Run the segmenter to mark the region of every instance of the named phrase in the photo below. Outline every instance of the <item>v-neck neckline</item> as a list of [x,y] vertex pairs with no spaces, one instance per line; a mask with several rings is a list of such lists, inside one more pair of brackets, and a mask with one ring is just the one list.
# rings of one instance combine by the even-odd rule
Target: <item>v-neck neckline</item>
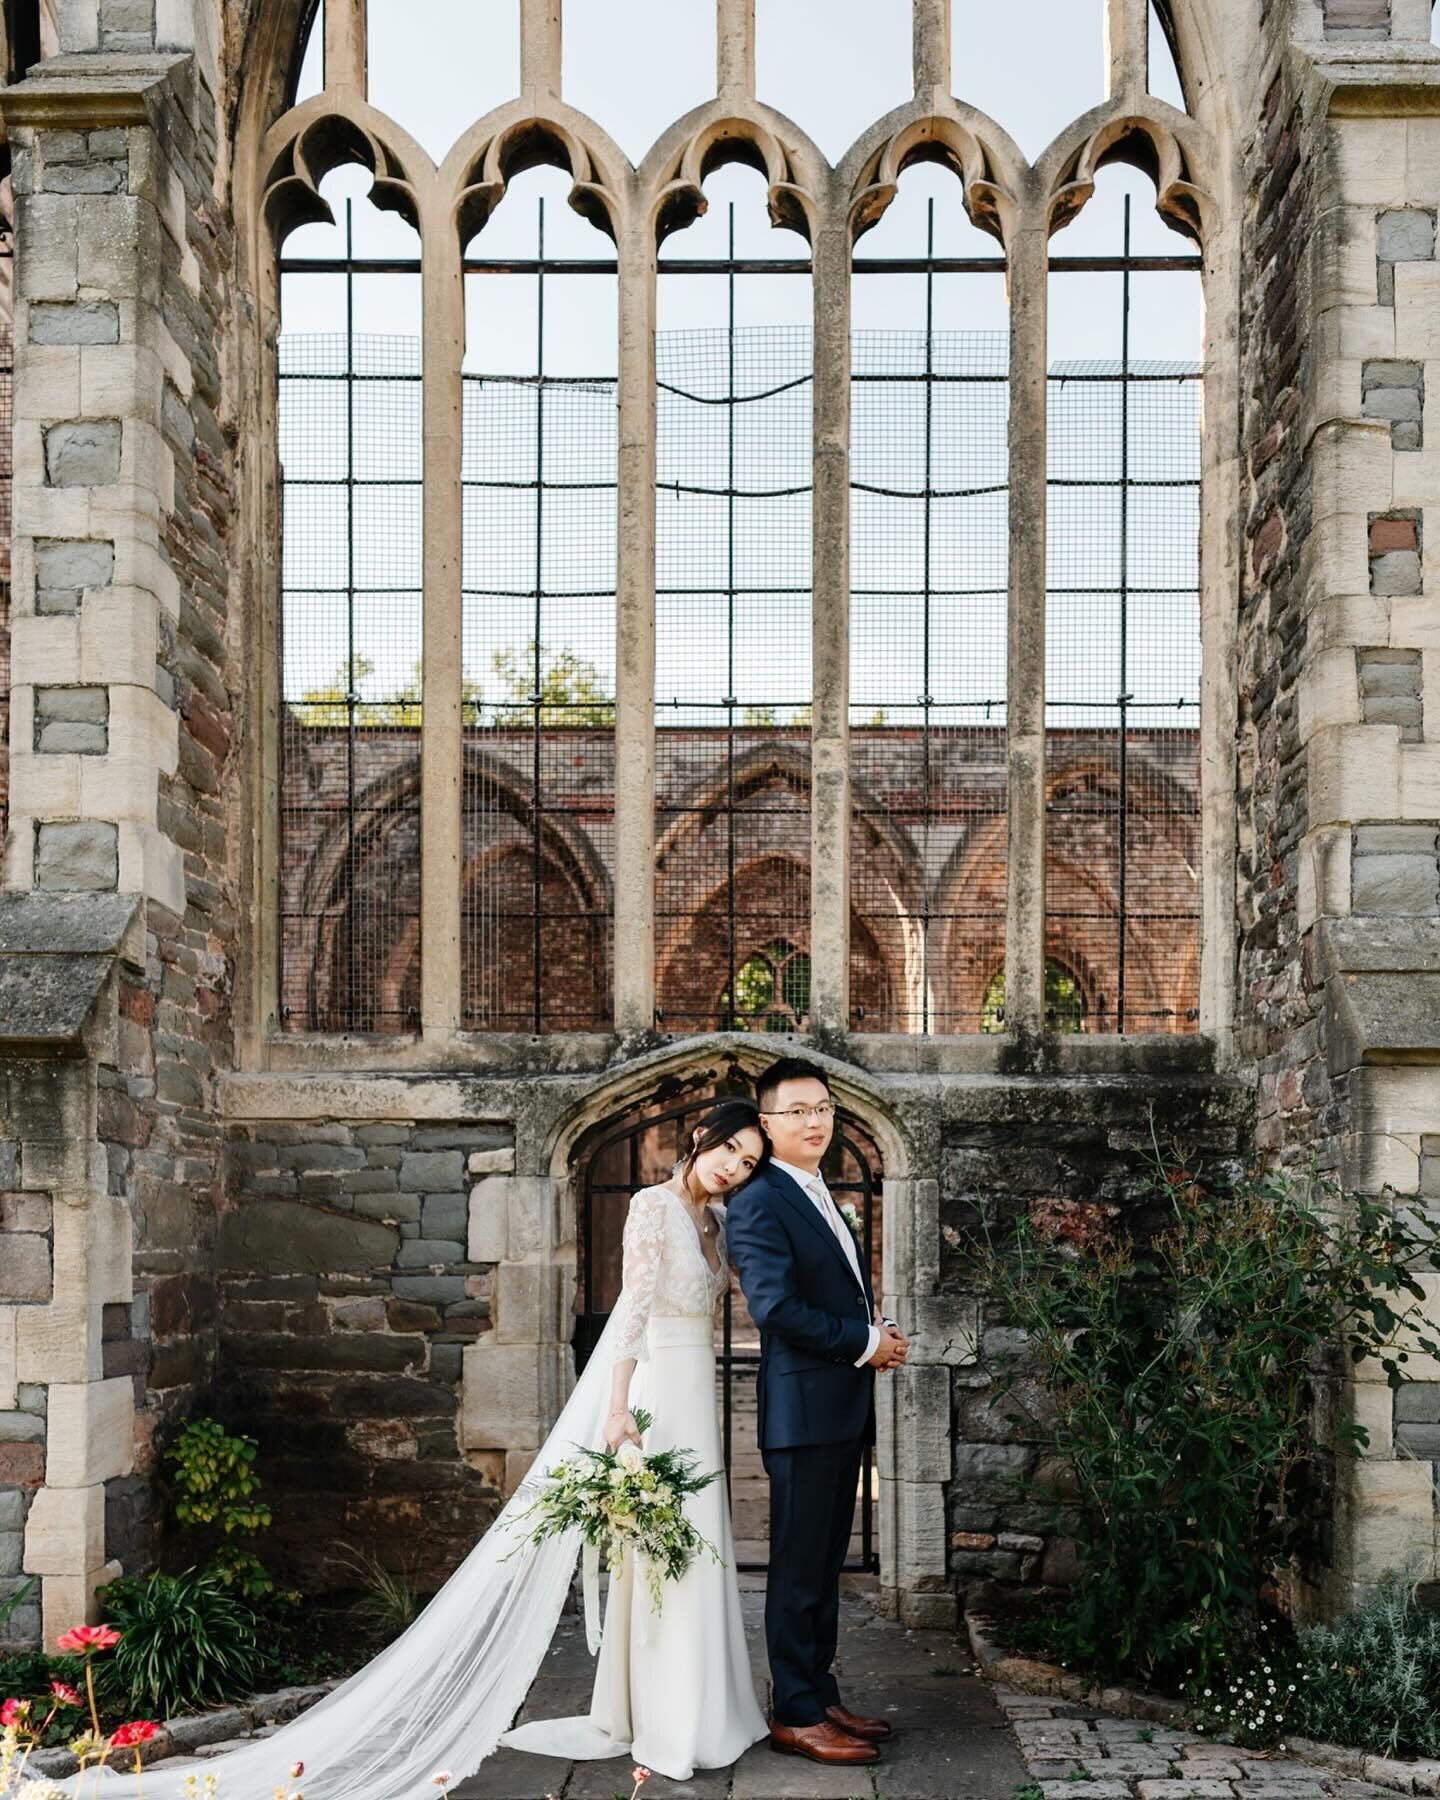
[[[712,1266],[705,1249],[704,1240],[683,1197],[667,1184],[661,1184],[666,1192],[682,1209],[686,1215],[689,1228],[697,1250],[708,1273],[713,1279],[717,1279],[723,1274],[723,1265],[717,1261],[716,1265]],[[718,1220],[717,1222],[717,1250],[718,1248]],[[707,1210],[710,1204],[706,1202]]]

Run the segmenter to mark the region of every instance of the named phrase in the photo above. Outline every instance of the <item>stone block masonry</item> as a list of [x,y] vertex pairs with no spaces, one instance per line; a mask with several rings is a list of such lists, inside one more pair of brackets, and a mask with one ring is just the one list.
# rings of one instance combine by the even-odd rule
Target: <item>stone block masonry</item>
[[34,747],[38,754],[61,754],[104,755],[108,747],[109,691],[104,687],[42,688],[35,689],[34,716]]
[[1382,41],[1390,36],[1392,0],[1323,0],[1323,18],[1326,37],[1337,41]]
[[1374,360],[1361,364],[1362,416],[1389,422],[1392,447],[1397,450],[1413,451],[1423,449],[1424,365],[1418,361]]
[[34,546],[37,614],[76,614],[79,610],[83,594],[88,590],[100,590],[112,586],[115,562],[114,542],[99,540],[37,539]]
[[[227,1205],[220,1218],[216,1254],[219,1299],[218,1404],[228,1426],[255,1434],[277,1525],[266,1541],[289,1576],[308,1588],[346,1579],[330,1558],[337,1539],[402,1556],[419,1585],[439,1585],[492,1518],[506,1477],[503,1446],[464,1455],[458,1436],[463,1355],[494,1330],[496,1256],[466,1253],[471,1157],[482,1165],[513,1164],[513,1130],[497,1124],[324,1123],[234,1125],[225,1145]],[[171,1282],[152,1289],[152,1310],[162,1305]],[[167,1354],[185,1355],[179,1340]]]
[[1436,244],[1436,214],[1433,209],[1407,208],[1380,212],[1377,217],[1377,288],[1379,303],[1384,306],[1395,306],[1395,268],[1397,264],[1434,260]]
[[[1152,1125],[1161,1143],[1184,1145],[1211,1166],[1242,1154],[1251,1125],[1250,1094],[1239,1087],[1174,1078],[1162,1098],[1146,1084],[1096,1082],[1082,1090],[1040,1084],[1025,1094],[951,1095],[943,1128],[938,1205],[940,1244],[939,1290],[953,1315],[966,1289],[966,1250],[979,1232],[1027,1215],[1078,1233],[1103,1221],[1122,1231],[1143,1217],[1148,1194],[1142,1156]],[[1017,1357],[1024,1344],[1009,1318],[983,1295],[972,1295],[980,1331],[974,1353],[927,1372],[945,1378],[940,1396],[920,1396],[899,1437],[915,1452],[937,1461],[949,1486],[943,1526],[954,1585],[967,1606],[995,1604],[1005,1589],[1073,1579],[1075,1549],[1062,1512],[1058,1525],[1052,1508],[1017,1492],[1017,1480],[1055,1478],[1059,1468],[1045,1462],[1045,1397]],[[919,1483],[929,1471],[918,1467],[902,1478]]]

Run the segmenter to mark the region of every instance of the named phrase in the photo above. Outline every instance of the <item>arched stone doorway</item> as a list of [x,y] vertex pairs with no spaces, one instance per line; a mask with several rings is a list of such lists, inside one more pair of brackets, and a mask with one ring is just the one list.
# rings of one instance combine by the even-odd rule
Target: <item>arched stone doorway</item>
[[[591,1127],[577,1143],[572,1164],[576,1212],[577,1290],[574,1350],[577,1371],[584,1365],[616,1303],[620,1289],[622,1233],[630,1196],[639,1188],[667,1178],[695,1121],[723,1094],[752,1094],[751,1080],[733,1061],[721,1069],[703,1070],[679,1092],[673,1077]],[[755,1402],[760,1339],[732,1271],[731,1287],[716,1323],[717,1395],[741,1572],[764,1572],[768,1563],[768,1487],[757,1446]],[[842,1106],[823,1172],[839,1204],[853,1203],[861,1220],[876,1295],[882,1293],[882,1172],[879,1148],[860,1120]],[[847,1566],[850,1573],[876,1573],[879,1568],[878,1487],[874,1446],[863,1467]]]

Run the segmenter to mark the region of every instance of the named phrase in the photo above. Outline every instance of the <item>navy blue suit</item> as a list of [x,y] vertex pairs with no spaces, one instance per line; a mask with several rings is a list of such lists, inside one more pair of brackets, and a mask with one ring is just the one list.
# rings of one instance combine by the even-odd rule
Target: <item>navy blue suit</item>
[[785,1171],[768,1166],[729,1200],[726,1216],[727,1242],[762,1343],[757,1395],[759,1442],[771,1489],[770,1560],[766,1600],[766,1630],[775,1721],[789,1725],[817,1724],[841,1697],[831,1669],[837,1648],[839,1578],[851,1532],[860,1467],[873,1426],[874,1369],[854,1366],[866,1349],[875,1308],[863,1251],[859,1255],[862,1279],[858,1282],[844,1249],[808,1194]]

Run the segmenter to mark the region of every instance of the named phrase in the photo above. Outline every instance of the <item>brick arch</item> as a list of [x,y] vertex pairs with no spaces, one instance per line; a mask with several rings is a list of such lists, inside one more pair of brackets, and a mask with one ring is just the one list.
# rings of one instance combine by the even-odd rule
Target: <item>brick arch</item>
[[[1127,794],[1127,910],[1129,917],[1125,943],[1127,1029],[1170,1029],[1198,1004],[1198,948],[1185,910],[1195,904],[1193,888],[1198,881],[1201,824],[1197,791],[1153,758],[1146,758],[1142,740],[1131,745]],[[1111,820],[1120,803],[1117,770],[1103,755],[1081,754],[1057,764],[1046,780],[1048,892],[1081,896],[1082,904],[1064,910],[1095,912],[1098,923],[1047,917],[1044,953],[1072,968],[1085,986],[1093,1029],[1113,1029],[1117,1002],[1118,954],[1113,917],[1119,914],[1118,876],[1112,865]],[[1055,798],[1078,784],[1099,795],[1106,806],[1089,827],[1083,814],[1050,812]]]
[[964,1020],[966,1029],[976,1028],[969,1021],[978,1021],[984,997],[996,967],[1003,967],[1008,821],[1004,815],[984,817],[952,852],[935,886],[933,912],[940,925],[937,946],[931,962],[932,1007],[936,1016]]
[[852,774],[851,848],[850,1015],[857,1026],[884,1030],[889,1019],[920,1014],[925,971],[923,926],[925,874],[913,837],[903,824],[884,809],[871,788]]
[[[419,819],[420,759],[412,755],[358,793],[354,816],[363,823],[355,838],[340,819],[316,843],[299,884],[300,903],[306,915],[320,918],[306,985],[306,1028],[370,1030],[378,1018],[419,1018]],[[569,904],[547,908],[541,958],[567,970],[572,990],[594,989],[597,1009],[608,1005],[609,957],[603,922],[610,916],[610,882],[599,851],[573,817],[546,814],[541,822],[542,891]],[[534,839],[530,792],[516,771],[480,749],[467,748],[466,782],[483,783],[500,830],[490,843],[468,847],[462,870],[463,894],[499,887],[502,898],[516,858],[525,858],[524,879],[528,886]],[[526,977],[533,944],[503,926],[494,934],[485,968],[468,959],[464,970],[468,1017],[483,1009],[470,1004],[470,992],[504,992],[504,983],[485,979],[504,969],[510,986]],[[335,996],[350,991],[355,997],[344,1020],[337,1018]]]

